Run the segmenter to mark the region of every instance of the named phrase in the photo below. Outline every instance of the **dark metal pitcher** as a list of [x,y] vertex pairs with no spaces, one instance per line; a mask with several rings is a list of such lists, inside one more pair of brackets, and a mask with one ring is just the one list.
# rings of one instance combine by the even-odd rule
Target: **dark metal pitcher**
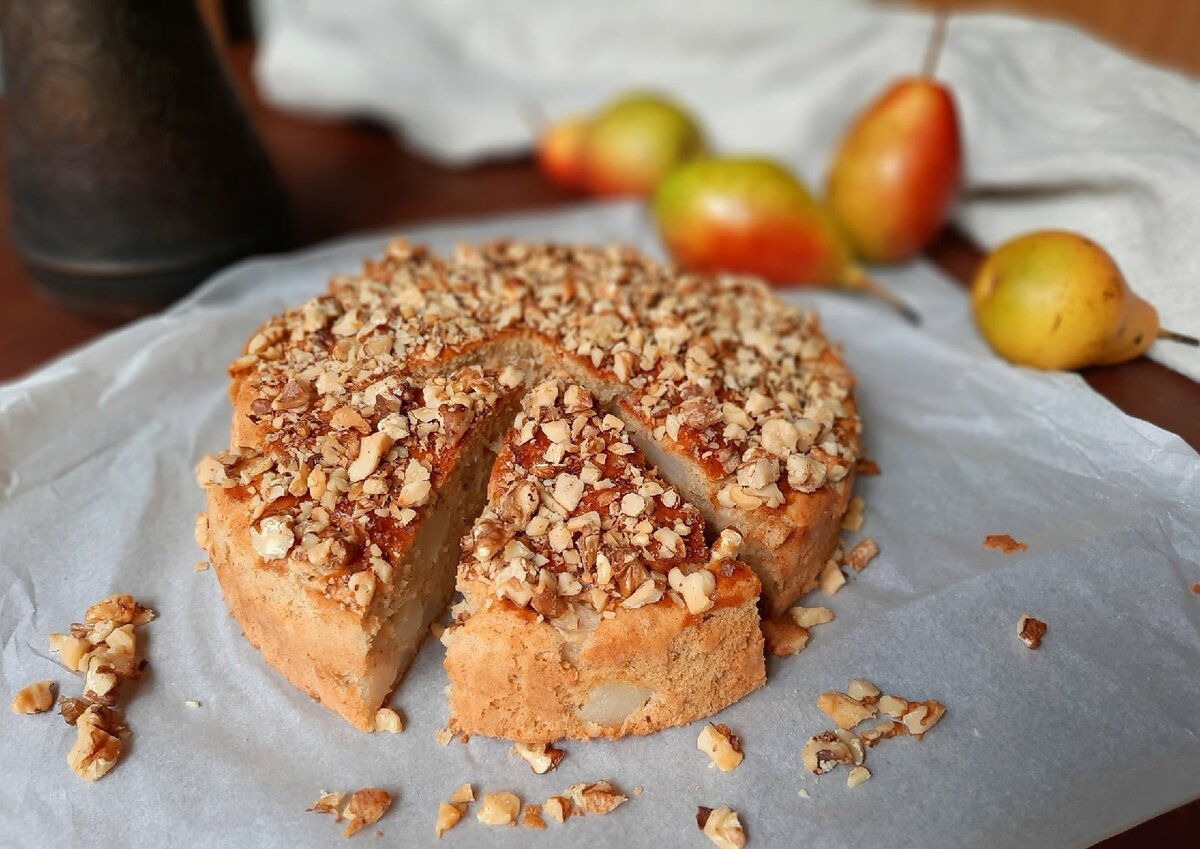
[[284,246],[287,228],[286,196],[228,79],[192,0],[1,0],[0,9],[6,92],[6,152],[13,207],[12,240],[41,288],[73,307],[92,314],[124,318],[156,309],[177,298],[214,271],[239,257]]

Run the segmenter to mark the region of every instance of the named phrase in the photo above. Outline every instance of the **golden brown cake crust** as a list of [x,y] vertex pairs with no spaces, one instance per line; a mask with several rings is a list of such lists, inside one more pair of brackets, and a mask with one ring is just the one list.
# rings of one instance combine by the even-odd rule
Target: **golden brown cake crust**
[[474,438],[526,384],[554,370],[565,371],[626,420],[636,443],[682,465],[667,474],[700,509],[712,529],[735,527],[747,538],[741,555],[761,577],[765,606],[783,610],[810,587],[836,541],[859,447],[852,378],[811,314],[786,306],[758,280],[682,274],[627,249],[497,242],[444,259],[399,240],[358,274],[333,279],[328,293],[265,323],[230,368],[234,406],[230,450],[202,462],[197,474],[209,492],[210,554],[232,612],[264,655],[293,682],[358,726],[367,728],[380,694],[356,678],[371,673],[373,642],[398,604],[398,576],[447,476],[483,454]]

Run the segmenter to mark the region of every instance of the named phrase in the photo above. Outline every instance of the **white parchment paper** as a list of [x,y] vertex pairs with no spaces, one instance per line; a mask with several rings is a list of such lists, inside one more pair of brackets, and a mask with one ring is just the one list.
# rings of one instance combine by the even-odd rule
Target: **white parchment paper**
[[[64,763],[74,733],[55,714],[0,718],[0,846],[341,846],[340,825],[304,810],[321,791],[386,786],[398,799],[383,821],[353,840],[387,846],[432,845],[435,808],[462,781],[539,802],[574,782],[604,778],[645,792],[607,817],[576,818],[545,833],[485,827],[471,815],[442,839],[445,846],[707,846],[694,823],[695,806],[729,804],[741,812],[753,847],[1083,847],[1200,794],[1200,598],[1188,590],[1200,577],[1200,459],[1179,438],[1121,414],[1074,376],[1016,370],[991,356],[973,334],[963,293],[922,264],[886,277],[927,316],[924,329],[912,329],[872,302],[808,292],[858,375],[867,439],[884,475],[861,480],[869,534],[881,544],[881,555],[834,598],[813,597],[837,612],[800,656],[771,663],[769,684],[720,715],[745,740],[746,762],[731,775],[712,771],[695,745],[699,724],[639,739],[568,745],[559,770],[537,777],[502,742],[480,738],[442,748],[433,739],[445,720],[442,647],[430,640],[394,700],[409,722],[402,735],[363,735],[288,685],[262,661],[227,614],[213,572],[193,573],[192,523],[202,501],[190,470],[199,456],[226,443],[228,422],[225,367],[262,319],[321,290],[330,272],[353,269],[385,240],[368,238],[236,266],[164,315],[139,322],[0,390],[0,677],[6,698],[28,681],[53,677],[69,695],[81,686],[47,651],[46,635],[80,618],[87,605],[114,591],[132,592],[161,614],[144,632],[151,666],[127,705],[133,743],[120,766],[94,786],[79,781]],[[830,725],[813,703],[820,690],[841,689],[856,675],[909,698],[938,698],[949,714],[923,741],[887,740],[868,755],[874,779],[851,791],[841,771],[817,780],[799,765],[803,740]],[[617,205],[416,231],[436,247],[501,235],[655,245],[640,211]],[[1036,653],[1023,648],[1013,633],[1023,611],[1047,620],[1050,632]],[[1007,556],[980,547],[989,533],[1009,533],[1029,544],[1029,552]]]

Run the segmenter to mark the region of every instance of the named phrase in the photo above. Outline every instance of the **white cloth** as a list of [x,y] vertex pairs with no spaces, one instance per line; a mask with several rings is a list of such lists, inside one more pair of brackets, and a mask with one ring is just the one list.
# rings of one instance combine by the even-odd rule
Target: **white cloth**
[[[718,151],[767,153],[789,162],[818,187],[832,150],[848,121],[898,75],[916,73],[930,32],[930,15],[838,0],[763,0],[749,5],[721,0],[657,0],[593,3],[529,0],[483,3],[466,0],[357,0],[351,4],[312,0],[261,0],[262,45],[256,71],[264,96],[282,106],[334,115],[372,115],[393,125],[415,149],[446,163],[466,163],[527,150],[533,138],[530,106],[550,117],[591,110],[621,89],[648,87],[672,92],[701,116]],[[958,96],[967,152],[967,193],[958,213],[959,225],[987,247],[1027,230],[1059,226],[1079,231],[1105,245],[1121,265],[1134,290],[1158,306],[1165,327],[1200,334],[1200,126],[1200,86],[1180,75],[1146,66],[1068,27],[997,15],[953,16],[938,72]],[[1200,350],[1159,342],[1150,355],[1169,366],[1200,380]]]

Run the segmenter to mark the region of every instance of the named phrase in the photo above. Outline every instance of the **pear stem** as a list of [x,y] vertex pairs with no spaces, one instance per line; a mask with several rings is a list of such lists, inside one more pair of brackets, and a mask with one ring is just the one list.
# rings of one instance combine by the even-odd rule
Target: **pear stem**
[[853,266],[847,272],[842,282],[845,287],[863,292],[881,300],[896,311],[903,318],[914,326],[920,326],[922,322],[921,316],[918,312],[895,293],[872,278],[859,268]]
[[921,76],[925,78],[933,78],[940,56],[945,37],[948,21],[948,14],[944,8],[940,8],[935,11],[933,28],[931,32],[922,66]]
[[1200,347],[1200,339],[1162,328],[1156,332],[1156,338],[1164,340],[1172,341],[1194,347]]

